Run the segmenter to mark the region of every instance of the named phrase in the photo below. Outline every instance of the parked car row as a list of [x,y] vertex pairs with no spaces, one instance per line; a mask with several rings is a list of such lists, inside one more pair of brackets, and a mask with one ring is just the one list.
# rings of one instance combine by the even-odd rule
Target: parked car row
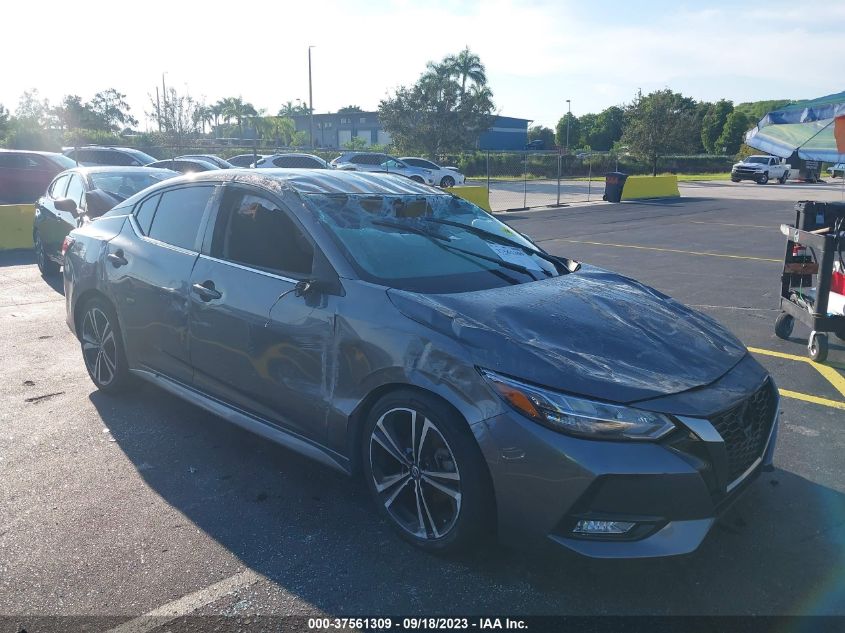
[[185,174],[240,167],[251,167],[259,169],[339,169],[358,171],[396,173],[423,184],[446,187],[464,184],[465,178],[456,167],[442,166],[429,160],[415,156],[394,157],[380,152],[344,152],[329,163],[317,155],[294,152],[267,154],[239,154],[227,160],[213,154],[187,154],[159,160],[140,150],[129,147],[112,147],[91,145],[83,147],[65,147],[62,153],[0,150],[0,204],[32,203],[39,197],[56,174],[67,168],[104,166],[123,167],[151,167],[170,170]]

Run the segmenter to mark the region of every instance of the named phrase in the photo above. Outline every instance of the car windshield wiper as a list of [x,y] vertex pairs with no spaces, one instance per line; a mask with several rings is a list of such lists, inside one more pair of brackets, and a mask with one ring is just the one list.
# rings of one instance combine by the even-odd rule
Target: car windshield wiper
[[497,264],[503,267],[526,275],[530,277],[534,280],[538,279],[529,268],[514,263],[508,262],[499,258],[488,256],[455,246],[449,243],[449,238],[419,228],[396,222],[392,222],[383,220],[375,220],[370,223],[376,226],[380,226],[402,230],[429,238],[434,243],[443,248],[468,255]]
[[[485,237],[504,245],[513,246],[522,250],[528,254],[535,255],[549,262],[558,270],[560,262],[554,256],[503,236],[474,226],[459,222],[439,218],[427,217],[421,217],[420,219],[426,222],[457,227],[464,229],[474,234]],[[564,269],[569,271],[564,265]]]

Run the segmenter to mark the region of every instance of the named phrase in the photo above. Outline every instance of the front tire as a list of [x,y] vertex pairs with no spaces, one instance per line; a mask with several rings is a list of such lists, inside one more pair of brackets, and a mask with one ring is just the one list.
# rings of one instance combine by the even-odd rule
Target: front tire
[[33,237],[36,260],[37,265],[40,272],[43,277],[53,277],[58,275],[59,271],[59,266],[47,256],[43,242],[40,235],[39,231],[35,231]]
[[812,361],[821,363],[827,359],[829,346],[828,345],[828,339],[825,334],[813,333],[811,336],[808,346],[808,353]]
[[769,180],[769,176],[768,173],[765,173],[760,176],[759,176],[757,180],[757,184],[763,185],[767,184]]
[[95,298],[85,303],[79,325],[79,334],[83,357],[89,376],[99,390],[106,392],[119,392],[128,386],[130,378],[122,337],[116,313],[109,303],[99,298]]
[[412,390],[403,389],[381,397],[370,411],[365,424],[362,446],[363,470],[367,485],[379,511],[405,540],[424,550],[435,553],[452,554],[484,541],[493,526],[493,494],[487,467],[479,447],[466,422],[447,405],[435,398]]

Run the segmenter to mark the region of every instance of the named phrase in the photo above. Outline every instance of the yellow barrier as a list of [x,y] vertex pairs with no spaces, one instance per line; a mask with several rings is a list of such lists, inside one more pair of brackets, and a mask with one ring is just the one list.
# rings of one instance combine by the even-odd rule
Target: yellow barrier
[[22,205],[0,205],[0,250],[33,248],[33,241],[32,237],[35,206],[31,204]]
[[486,186],[455,186],[444,190],[471,202],[490,213],[491,211],[488,192]]
[[631,200],[651,198],[680,197],[676,175],[663,175],[661,176],[629,176],[626,181],[622,193],[622,200]]

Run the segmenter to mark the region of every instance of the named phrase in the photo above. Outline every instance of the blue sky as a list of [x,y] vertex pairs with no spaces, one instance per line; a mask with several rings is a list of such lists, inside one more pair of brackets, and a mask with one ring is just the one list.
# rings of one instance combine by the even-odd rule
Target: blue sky
[[814,4],[812,9],[797,1],[725,2],[632,2],[504,1],[466,2],[438,0],[271,2],[243,6],[229,2],[109,2],[85,0],[76,3],[11,1],[3,5],[11,23],[0,40],[0,59],[15,61],[3,65],[0,102],[13,111],[21,91],[36,88],[54,103],[70,92],[88,100],[95,92],[112,86],[127,94],[135,115],[141,121],[164,71],[166,83],[209,102],[225,96],[240,95],[273,114],[284,101],[308,98],[307,46],[313,44],[314,103],[317,111],[333,110],[351,103],[370,109],[396,86],[413,83],[429,60],[437,60],[468,45],[483,58],[499,112],[552,126],[565,111],[568,98],[576,115],[631,101],[638,88],[646,92],[667,86],[699,100],[731,99],[736,102],[780,98],[810,98],[845,90],[845,36],[845,3]]

